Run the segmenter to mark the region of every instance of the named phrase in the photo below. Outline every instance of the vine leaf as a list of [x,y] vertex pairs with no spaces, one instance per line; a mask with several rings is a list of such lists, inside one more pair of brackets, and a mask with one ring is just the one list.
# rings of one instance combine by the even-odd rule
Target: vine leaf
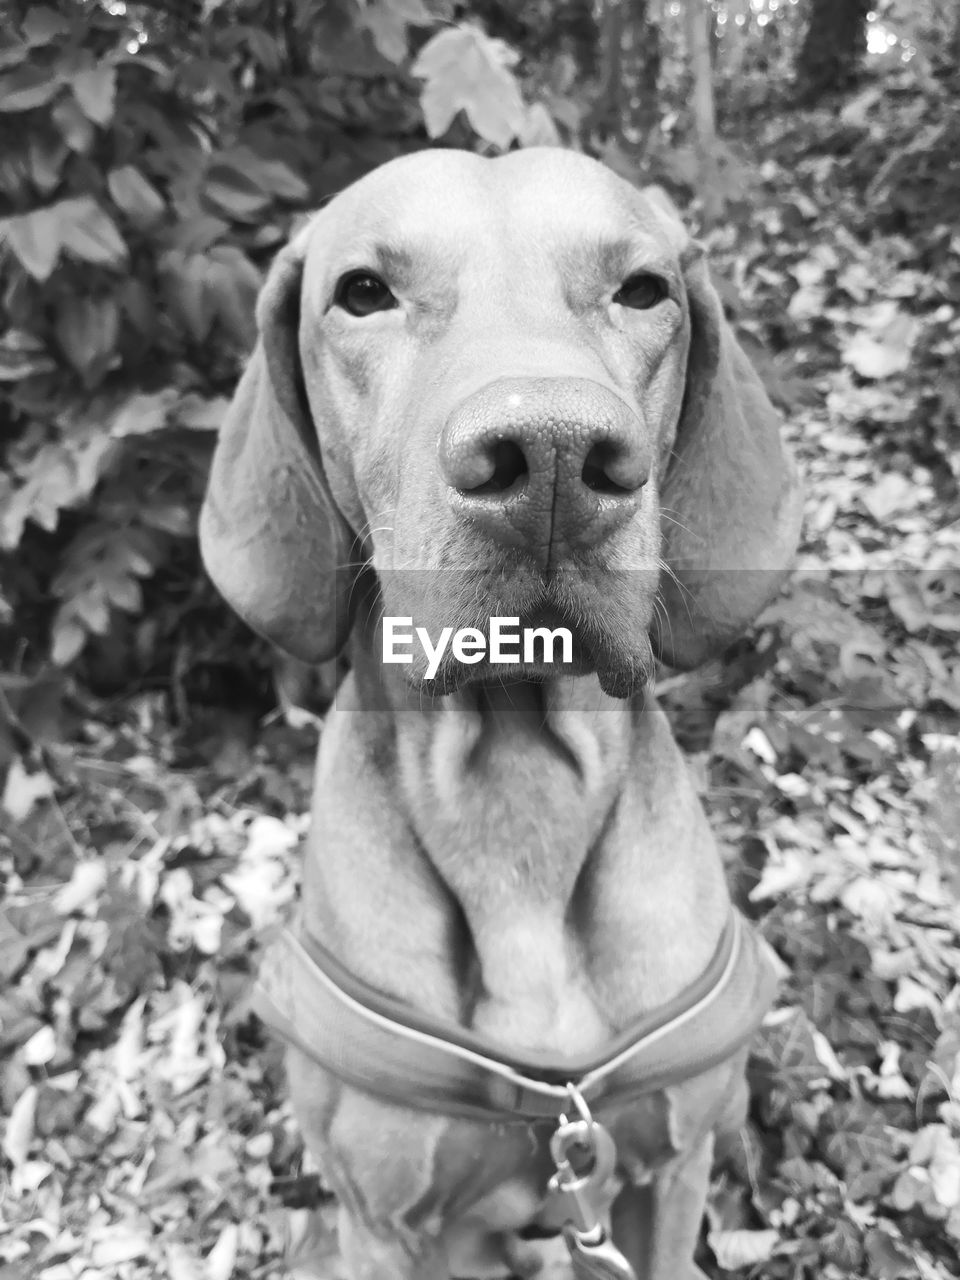
[[422,49],[412,68],[413,74],[426,81],[421,93],[421,104],[430,137],[438,138],[447,132],[459,111],[463,111],[472,127],[482,139],[504,149],[525,129],[527,114],[516,78],[509,69],[517,60],[517,55],[502,41],[489,38],[478,26],[464,25],[438,32]]

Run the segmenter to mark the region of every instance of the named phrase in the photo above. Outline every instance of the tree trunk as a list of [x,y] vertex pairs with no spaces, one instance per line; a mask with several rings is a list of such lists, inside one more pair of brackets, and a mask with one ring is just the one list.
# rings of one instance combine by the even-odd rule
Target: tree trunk
[[816,100],[828,93],[846,90],[855,82],[865,47],[865,29],[866,17],[871,7],[871,0],[811,0],[809,24],[804,42],[797,60],[797,73],[801,94],[809,100]]
[[600,20],[600,52],[601,66],[599,91],[589,115],[589,125],[604,134],[620,139],[622,135],[621,123],[624,85],[622,68],[623,62],[624,0],[604,0]]
[[599,27],[592,0],[564,0],[553,7],[555,30],[560,38],[567,44],[582,76],[589,77],[595,75],[597,70],[599,35]]
[[709,26],[713,16],[711,8],[702,0],[685,0],[685,19],[687,52],[692,78],[692,106],[698,173],[698,185],[705,227],[714,224],[720,217],[723,207],[718,159]]
[[658,91],[662,54],[659,28],[649,15],[648,0],[603,0],[600,19],[600,81],[599,90],[588,119],[589,127],[629,149],[646,146],[659,120]]
[[624,132],[632,139],[642,140],[646,143],[659,122],[659,82],[662,60],[660,30],[649,11],[649,0],[628,0],[624,35],[625,61],[624,74],[626,91],[622,114]]

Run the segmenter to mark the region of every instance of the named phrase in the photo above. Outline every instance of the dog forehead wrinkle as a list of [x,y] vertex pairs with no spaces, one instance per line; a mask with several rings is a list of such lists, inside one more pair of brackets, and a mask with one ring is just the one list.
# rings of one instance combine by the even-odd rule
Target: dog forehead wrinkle
[[[408,228],[404,226],[391,227],[388,235],[372,244],[366,251],[366,258],[370,266],[381,274],[389,285],[396,290],[413,293],[453,283],[464,259],[464,246],[459,236],[444,234],[425,235],[422,226]],[[350,256],[360,256],[353,249]]]
[[596,277],[603,281],[615,281],[623,278],[638,255],[636,244],[628,236],[605,237],[599,236],[595,233],[577,234],[570,244],[563,246],[562,261],[569,271],[580,277],[585,266],[590,277]]
[[479,228],[488,220],[498,201],[496,187],[482,167],[475,169],[470,165],[454,174],[442,171],[435,158],[413,182],[398,182],[391,163],[355,183],[340,196],[334,212],[343,227],[388,239],[400,229],[406,229],[411,235],[422,234],[425,227],[439,234],[446,228],[461,226]]
[[633,235],[627,234],[615,240],[607,240],[584,237],[587,247],[575,246],[573,251],[593,262],[602,277],[614,280],[621,280],[636,272],[646,272],[662,275],[674,284],[679,273],[676,256],[658,239],[644,232]]
[[393,161],[365,176],[341,193],[328,209],[344,227],[386,237],[404,225],[415,233],[429,227],[431,236],[448,238],[454,229],[471,242],[485,227],[491,229],[505,216],[529,246],[540,242],[545,228],[567,229],[572,235],[596,234],[607,227],[612,238],[635,226],[655,235],[663,229],[655,211],[634,188],[593,160],[554,149],[533,149],[494,160],[455,151],[423,152]]
[[428,148],[397,157],[372,169],[336,196],[334,203],[342,202],[353,191],[359,192],[365,200],[374,200],[378,197],[390,199],[403,192],[415,191],[427,185],[440,188],[449,183],[483,182],[488,162],[476,153],[456,148]]
[[635,190],[627,182],[601,163],[580,153],[553,147],[531,147],[495,158],[489,162],[506,184],[521,185],[538,182],[543,185],[548,185],[565,196],[570,195],[577,201],[583,201],[596,193],[608,200],[614,195],[623,199]]
[[628,183],[595,160],[560,148],[527,148],[495,159],[453,149],[426,150],[397,158],[369,172],[334,197],[321,216],[326,220],[332,217],[354,223],[388,225],[399,217],[410,216],[431,226],[479,217],[486,209],[509,202],[517,212],[524,205],[530,205],[532,215],[542,223],[545,214],[554,221],[566,214],[609,224],[611,208],[619,209],[625,217],[642,209],[643,226],[664,230],[664,217]]
[[519,271],[532,285],[550,262],[568,280],[583,276],[585,246],[589,246],[587,272],[614,279],[637,263],[675,275],[675,249],[654,207],[632,188],[594,162],[581,157],[574,165],[547,155],[504,168],[496,161],[430,153],[407,158],[418,170],[416,183],[400,182],[394,161],[347,188],[315,221],[323,225],[310,240],[310,257],[326,260],[327,293],[343,269],[368,267],[379,271],[398,290],[454,284],[464,270],[484,278],[496,267],[505,282]]

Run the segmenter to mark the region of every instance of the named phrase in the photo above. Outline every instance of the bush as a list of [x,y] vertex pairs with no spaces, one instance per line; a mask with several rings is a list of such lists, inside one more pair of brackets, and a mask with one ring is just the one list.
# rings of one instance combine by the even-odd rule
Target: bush
[[[159,641],[185,626],[210,598],[198,572],[193,530],[215,432],[253,335],[253,306],[265,265],[304,212],[381,160],[429,142],[428,132],[464,144],[475,135],[506,147],[528,121],[506,48],[471,26],[442,25],[418,0],[324,3],[307,0],[225,0],[158,6],[61,0],[55,7],[25,6],[0,40],[0,387],[3,427],[0,448],[0,551],[5,575],[0,607],[10,628],[4,659],[28,665],[47,655],[62,667],[106,653],[115,668],[117,634],[130,642],[141,670],[156,661]],[[142,615],[145,587],[154,580],[149,620],[124,626]],[[411,39],[421,47],[416,79],[408,68]]]

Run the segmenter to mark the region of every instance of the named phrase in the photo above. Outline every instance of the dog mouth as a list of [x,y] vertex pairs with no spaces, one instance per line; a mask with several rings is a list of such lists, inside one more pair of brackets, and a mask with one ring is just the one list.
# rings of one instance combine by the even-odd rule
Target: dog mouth
[[[655,665],[648,635],[656,586],[648,573],[639,584],[634,573],[618,576],[605,572],[600,575],[542,575],[524,584],[496,582],[493,590],[483,590],[485,583],[427,585],[432,589],[407,596],[403,615],[398,619],[390,606],[383,607],[380,619],[384,662],[396,661],[405,680],[422,696],[443,696],[472,691],[483,686],[519,683],[536,684],[559,678],[596,675],[602,691],[613,697],[631,697],[649,682]],[[395,642],[400,624],[400,642],[388,657],[388,641]]]

